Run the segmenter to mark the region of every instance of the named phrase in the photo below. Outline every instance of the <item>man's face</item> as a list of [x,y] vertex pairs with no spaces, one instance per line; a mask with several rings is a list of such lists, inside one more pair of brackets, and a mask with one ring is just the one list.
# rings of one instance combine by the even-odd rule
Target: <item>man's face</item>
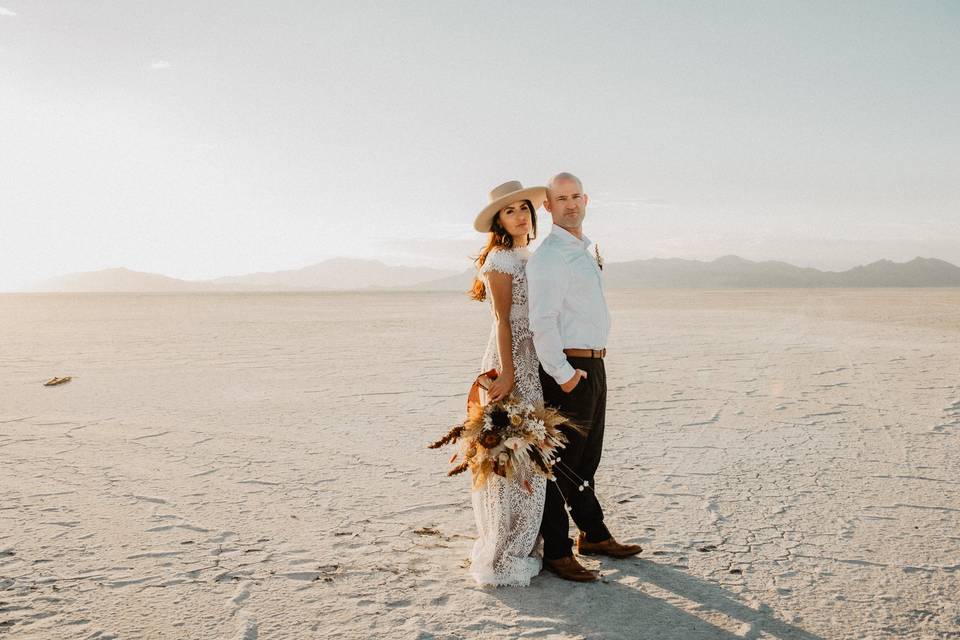
[[562,180],[554,183],[548,193],[548,198],[544,207],[551,213],[554,224],[566,229],[581,229],[584,217],[588,198],[576,180]]

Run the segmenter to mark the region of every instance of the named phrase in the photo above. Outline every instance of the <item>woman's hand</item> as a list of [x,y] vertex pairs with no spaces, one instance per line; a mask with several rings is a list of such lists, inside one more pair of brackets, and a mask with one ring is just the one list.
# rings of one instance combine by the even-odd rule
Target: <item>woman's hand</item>
[[487,392],[488,402],[497,402],[507,397],[513,389],[515,385],[515,380],[513,372],[501,372],[491,385]]

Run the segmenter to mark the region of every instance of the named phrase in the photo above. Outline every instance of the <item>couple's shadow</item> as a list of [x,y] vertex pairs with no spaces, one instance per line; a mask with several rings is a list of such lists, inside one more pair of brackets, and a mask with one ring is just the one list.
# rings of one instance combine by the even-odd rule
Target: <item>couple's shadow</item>
[[[750,608],[734,594],[713,583],[699,579],[670,566],[640,558],[604,562],[603,571],[606,583],[582,584],[566,582],[545,571],[525,588],[500,588],[489,592],[506,606],[517,611],[521,619],[518,631],[525,637],[536,637],[541,629],[547,636],[562,631],[591,639],[607,638],[673,640],[720,640],[771,637],[781,640],[823,640],[823,638],[779,619],[769,607]],[[739,628],[736,635],[663,599],[640,590],[642,584],[652,585],[692,603],[691,608],[723,614]],[[624,578],[633,578],[632,584],[621,583]],[[555,628],[556,623],[563,625],[562,629]]]

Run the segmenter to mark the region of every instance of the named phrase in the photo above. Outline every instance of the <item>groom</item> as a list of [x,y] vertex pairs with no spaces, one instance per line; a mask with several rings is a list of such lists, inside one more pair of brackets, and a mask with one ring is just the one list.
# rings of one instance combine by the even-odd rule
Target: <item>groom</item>
[[582,566],[573,555],[567,509],[580,531],[576,547],[580,555],[602,554],[622,558],[641,553],[641,546],[616,542],[605,526],[603,512],[594,492],[594,476],[601,457],[606,403],[606,379],[603,359],[610,326],[610,318],[604,295],[599,260],[587,251],[592,242],[582,234],[582,224],[588,199],[578,178],[570,173],[559,173],[548,182],[546,208],[553,217],[552,231],[529,260],[526,268],[529,302],[529,323],[540,363],[539,374],[546,405],[556,408],[588,430],[585,436],[567,432],[569,440],[554,471],[557,480],[548,483],[544,513],[540,531],[544,540],[544,565],[563,579],[586,582],[598,580],[598,574]]

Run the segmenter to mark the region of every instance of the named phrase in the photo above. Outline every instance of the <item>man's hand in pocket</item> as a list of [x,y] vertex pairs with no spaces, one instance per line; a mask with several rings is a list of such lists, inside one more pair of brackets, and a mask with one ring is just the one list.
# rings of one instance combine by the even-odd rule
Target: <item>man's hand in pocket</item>
[[561,389],[566,393],[571,393],[579,383],[581,378],[586,379],[588,373],[580,369],[576,369],[573,377],[565,383],[560,385]]

